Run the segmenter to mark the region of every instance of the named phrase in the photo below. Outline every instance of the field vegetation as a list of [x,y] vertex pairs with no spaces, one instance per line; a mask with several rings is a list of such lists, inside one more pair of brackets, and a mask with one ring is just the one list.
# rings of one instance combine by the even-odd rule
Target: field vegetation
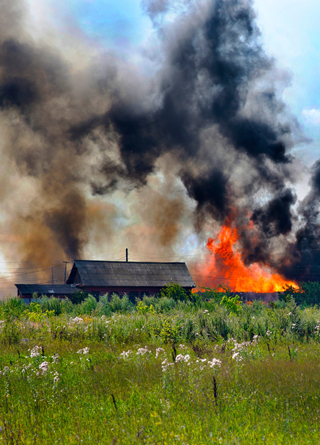
[[77,302],[43,297],[26,306],[20,299],[10,299],[0,305],[0,443],[13,444],[195,444],[318,444],[320,440],[319,420],[320,414],[320,309],[316,306],[298,305],[289,292],[283,294],[278,302],[269,305],[259,301],[245,303],[225,290],[206,289],[202,295],[187,295],[175,284],[164,289],[159,297],[146,297],[134,304],[126,297],[103,295],[98,302],[90,295],[83,295]]

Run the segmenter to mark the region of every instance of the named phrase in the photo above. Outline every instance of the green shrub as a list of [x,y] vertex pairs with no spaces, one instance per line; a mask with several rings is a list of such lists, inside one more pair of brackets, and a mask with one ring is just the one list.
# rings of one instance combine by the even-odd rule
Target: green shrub
[[42,296],[42,297],[39,302],[40,305],[43,312],[48,311],[54,311],[54,315],[58,316],[62,313],[63,307],[59,298],[53,297],[48,298],[47,296]]
[[216,288],[203,287],[201,288],[202,292],[202,299],[205,300],[220,302],[222,298],[226,296],[229,297],[231,296],[231,292],[229,286],[225,285],[220,285]]
[[177,301],[182,300],[180,301],[185,301],[189,299],[190,295],[185,291],[183,287],[176,283],[171,282],[169,285],[163,286],[165,287],[160,290],[160,298],[162,298],[166,297],[173,300]]
[[122,309],[122,305],[120,297],[116,294],[114,292],[111,296],[111,299],[109,303],[108,304],[109,307],[112,312],[120,312]]
[[78,304],[82,303],[85,299],[89,297],[89,292],[79,289],[78,291],[72,294],[70,294],[70,299],[73,304]]
[[8,298],[5,302],[1,302],[0,307],[0,316],[5,319],[20,318],[27,306],[22,299],[21,299],[17,297],[13,298]]
[[83,314],[91,315],[92,311],[94,311],[97,307],[98,303],[95,298],[91,295],[90,295],[81,303],[80,312]]
[[225,295],[224,295],[221,300],[219,304],[225,307],[226,307],[229,312],[230,313],[238,315],[239,314],[242,312],[242,308],[240,299],[239,295],[237,295],[233,297]]

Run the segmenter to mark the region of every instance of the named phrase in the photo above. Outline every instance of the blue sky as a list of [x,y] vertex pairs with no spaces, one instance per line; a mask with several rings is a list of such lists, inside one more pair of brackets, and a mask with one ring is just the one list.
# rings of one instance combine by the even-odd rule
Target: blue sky
[[284,93],[283,97],[289,108],[296,116],[304,127],[306,135],[313,139],[312,143],[300,147],[297,152],[309,164],[320,158],[320,79],[319,75],[320,69],[320,29],[319,25],[320,9],[320,2],[316,0],[308,0],[304,2],[300,0],[255,0],[255,6],[258,16],[258,23],[262,32],[264,45],[268,54],[276,58],[278,66],[288,71],[291,76],[291,85]]
[[117,48],[128,45],[139,46],[143,41],[146,34],[150,32],[151,28],[150,21],[147,16],[143,14],[139,0],[132,0],[128,1],[120,0],[115,1],[109,0],[71,0],[68,4],[71,11],[77,19],[79,26],[88,36],[98,40],[103,44]]

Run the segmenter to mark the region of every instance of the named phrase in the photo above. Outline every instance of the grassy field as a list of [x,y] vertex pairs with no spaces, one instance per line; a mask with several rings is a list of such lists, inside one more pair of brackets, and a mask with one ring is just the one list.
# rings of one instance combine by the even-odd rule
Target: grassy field
[[319,341],[320,311],[317,307],[300,309],[293,301],[281,302],[270,307],[260,302],[241,305],[230,297],[221,297],[207,301],[178,301],[168,298],[146,298],[136,306],[124,299],[102,297],[99,303],[90,298],[78,305],[45,298],[27,308],[19,300],[11,300],[0,306],[0,428],[0,443],[16,444],[203,444],[318,444],[320,440],[319,416],[320,402],[320,346]]

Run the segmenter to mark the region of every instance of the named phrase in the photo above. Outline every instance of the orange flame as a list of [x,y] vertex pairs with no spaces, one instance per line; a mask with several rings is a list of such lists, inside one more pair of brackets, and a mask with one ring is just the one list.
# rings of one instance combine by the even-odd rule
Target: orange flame
[[[229,220],[221,229],[218,235],[215,239],[209,238],[207,246],[211,254],[208,259],[203,275],[206,279],[206,283],[215,283],[228,285],[233,292],[246,292],[269,293],[282,291],[286,285],[291,285],[295,288],[299,287],[295,283],[286,280],[277,273],[273,273],[270,269],[254,264],[246,267],[242,260],[241,253],[237,249],[237,245],[239,238],[239,233],[237,228],[233,226]],[[250,229],[254,227],[249,226]]]

